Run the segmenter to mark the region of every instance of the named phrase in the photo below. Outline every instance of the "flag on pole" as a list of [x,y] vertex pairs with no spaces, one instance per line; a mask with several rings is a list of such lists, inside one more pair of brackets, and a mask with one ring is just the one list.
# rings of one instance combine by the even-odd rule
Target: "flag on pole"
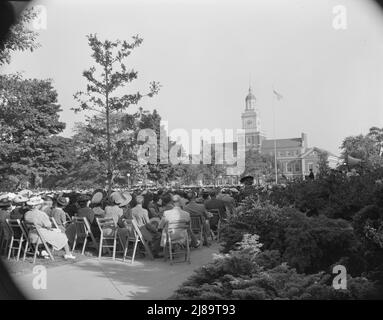
[[278,101],[279,100],[280,100],[284,97],[274,89],[273,88],[273,93],[274,93]]

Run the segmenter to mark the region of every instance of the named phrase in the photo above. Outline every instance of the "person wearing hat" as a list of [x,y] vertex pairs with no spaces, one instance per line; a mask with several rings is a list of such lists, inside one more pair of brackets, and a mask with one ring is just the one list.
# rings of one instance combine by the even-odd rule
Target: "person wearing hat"
[[29,199],[21,195],[16,195],[16,196],[13,200],[13,202],[16,207],[10,214],[10,219],[18,219],[23,220],[24,218],[25,213],[28,211],[28,206],[27,208],[26,203],[28,200]]
[[93,224],[95,221],[94,217],[95,215],[93,210],[88,206],[89,198],[87,195],[80,195],[77,200],[77,207],[78,207],[76,216],[77,215],[79,217],[86,217],[90,224]]
[[[170,222],[190,222],[190,214],[186,211],[182,210],[181,206],[183,202],[180,195],[172,195],[172,202],[174,206],[172,209],[165,211],[158,227],[158,229],[162,229],[162,234],[160,244],[163,248],[166,244],[166,225]],[[191,247],[200,247],[200,241],[196,239],[194,235],[191,230],[190,224],[188,230],[180,230],[172,234],[172,243],[178,243],[183,244],[188,236],[191,238]]]
[[53,197],[50,195],[44,195],[42,198],[44,202],[40,209],[40,210],[44,212],[49,216],[51,216],[53,204]]
[[103,193],[100,191],[97,192],[93,194],[91,201],[91,206],[94,213],[95,217],[103,217],[105,216],[105,212],[102,208],[102,201],[104,197]]
[[[65,233],[58,232],[53,230],[51,222],[48,215],[44,212],[38,209],[45,203],[40,197],[32,197],[26,204],[31,208],[25,215],[25,221],[32,223],[36,226],[46,242],[52,246],[54,250],[58,251],[63,249],[65,250],[64,259],[76,259],[71,253],[68,244],[68,239]],[[39,238],[35,230],[32,230],[29,234],[29,238],[32,243],[38,243]]]
[[60,230],[65,233],[66,228],[65,226],[67,222],[66,214],[63,209],[69,204],[69,198],[63,197],[64,196],[59,196],[56,201],[56,207],[52,210],[51,215],[55,220]]
[[10,239],[11,235],[7,226],[6,225],[6,219],[10,219],[11,207],[11,201],[9,201],[7,197],[2,197],[0,200],[0,235],[2,235],[3,239]]
[[142,195],[138,195],[136,198],[136,206],[131,210],[132,214],[132,216],[136,221],[139,227],[143,226],[147,223],[149,222],[149,218],[148,211],[142,207],[143,201],[144,201],[144,197]]

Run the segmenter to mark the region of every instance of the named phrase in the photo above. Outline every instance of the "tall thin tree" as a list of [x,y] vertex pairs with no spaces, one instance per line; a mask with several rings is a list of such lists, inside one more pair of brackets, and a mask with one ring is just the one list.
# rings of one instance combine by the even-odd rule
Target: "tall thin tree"
[[97,113],[101,118],[105,120],[106,130],[107,177],[108,191],[110,194],[112,188],[113,180],[111,134],[110,126],[111,116],[112,112],[124,111],[131,105],[137,105],[144,96],[151,97],[159,93],[160,84],[154,81],[150,83],[149,92],[145,94],[138,92],[131,94],[118,94],[118,88],[121,92],[125,92],[125,86],[137,78],[138,72],[132,69],[128,70],[124,62],[127,57],[131,54],[133,50],[141,45],[144,40],[137,35],[132,37],[133,41],[130,43],[118,40],[114,41],[107,40],[103,41],[99,40],[96,34],[91,34],[87,36],[88,42],[92,52],[91,56],[99,69],[93,66],[89,69],[84,71],[83,75],[88,82],[86,90],[77,92],[74,97],[79,103],[78,107],[72,108],[75,112],[88,111]]

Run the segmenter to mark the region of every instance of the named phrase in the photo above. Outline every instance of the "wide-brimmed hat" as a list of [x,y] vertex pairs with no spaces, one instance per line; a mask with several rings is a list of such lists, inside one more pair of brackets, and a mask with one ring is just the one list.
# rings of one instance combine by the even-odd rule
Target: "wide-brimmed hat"
[[96,204],[102,203],[101,202],[103,198],[103,193],[101,192],[96,192],[93,196],[91,200],[91,203]]
[[27,205],[33,206],[43,204],[44,202],[44,200],[40,197],[34,197],[30,198],[27,202]]
[[15,204],[26,203],[28,200],[28,198],[21,195],[16,195],[16,196],[13,200],[13,201]]
[[124,192],[120,195],[125,199],[118,205],[121,207],[128,205],[131,202],[132,198],[132,197],[129,192]]
[[4,198],[0,200],[0,207],[9,207],[11,205],[11,201],[8,200],[8,198]]
[[29,198],[30,197],[34,194],[33,193],[31,190],[25,189],[19,192],[18,193],[18,194]]
[[60,206],[65,206],[69,204],[69,198],[65,197],[58,197],[57,200],[57,204],[62,205]]
[[123,202],[125,200],[122,196],[120,192],[116,191],[115,191],[110,194],[110,200],[114,202],[115,204],[119,204]]
[[246,181],[254,181],[254,177],[250,175],[246,175],[248,176],[245,176],[240,179],[240,183],[244,183]]

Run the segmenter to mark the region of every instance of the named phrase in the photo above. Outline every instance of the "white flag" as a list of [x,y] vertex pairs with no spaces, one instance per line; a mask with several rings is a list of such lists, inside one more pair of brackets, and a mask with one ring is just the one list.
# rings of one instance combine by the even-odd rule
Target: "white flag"
[[284,97],[274,89],[273,88],[273,93],[274,93],[278,101],[279,100],[280,100]]

